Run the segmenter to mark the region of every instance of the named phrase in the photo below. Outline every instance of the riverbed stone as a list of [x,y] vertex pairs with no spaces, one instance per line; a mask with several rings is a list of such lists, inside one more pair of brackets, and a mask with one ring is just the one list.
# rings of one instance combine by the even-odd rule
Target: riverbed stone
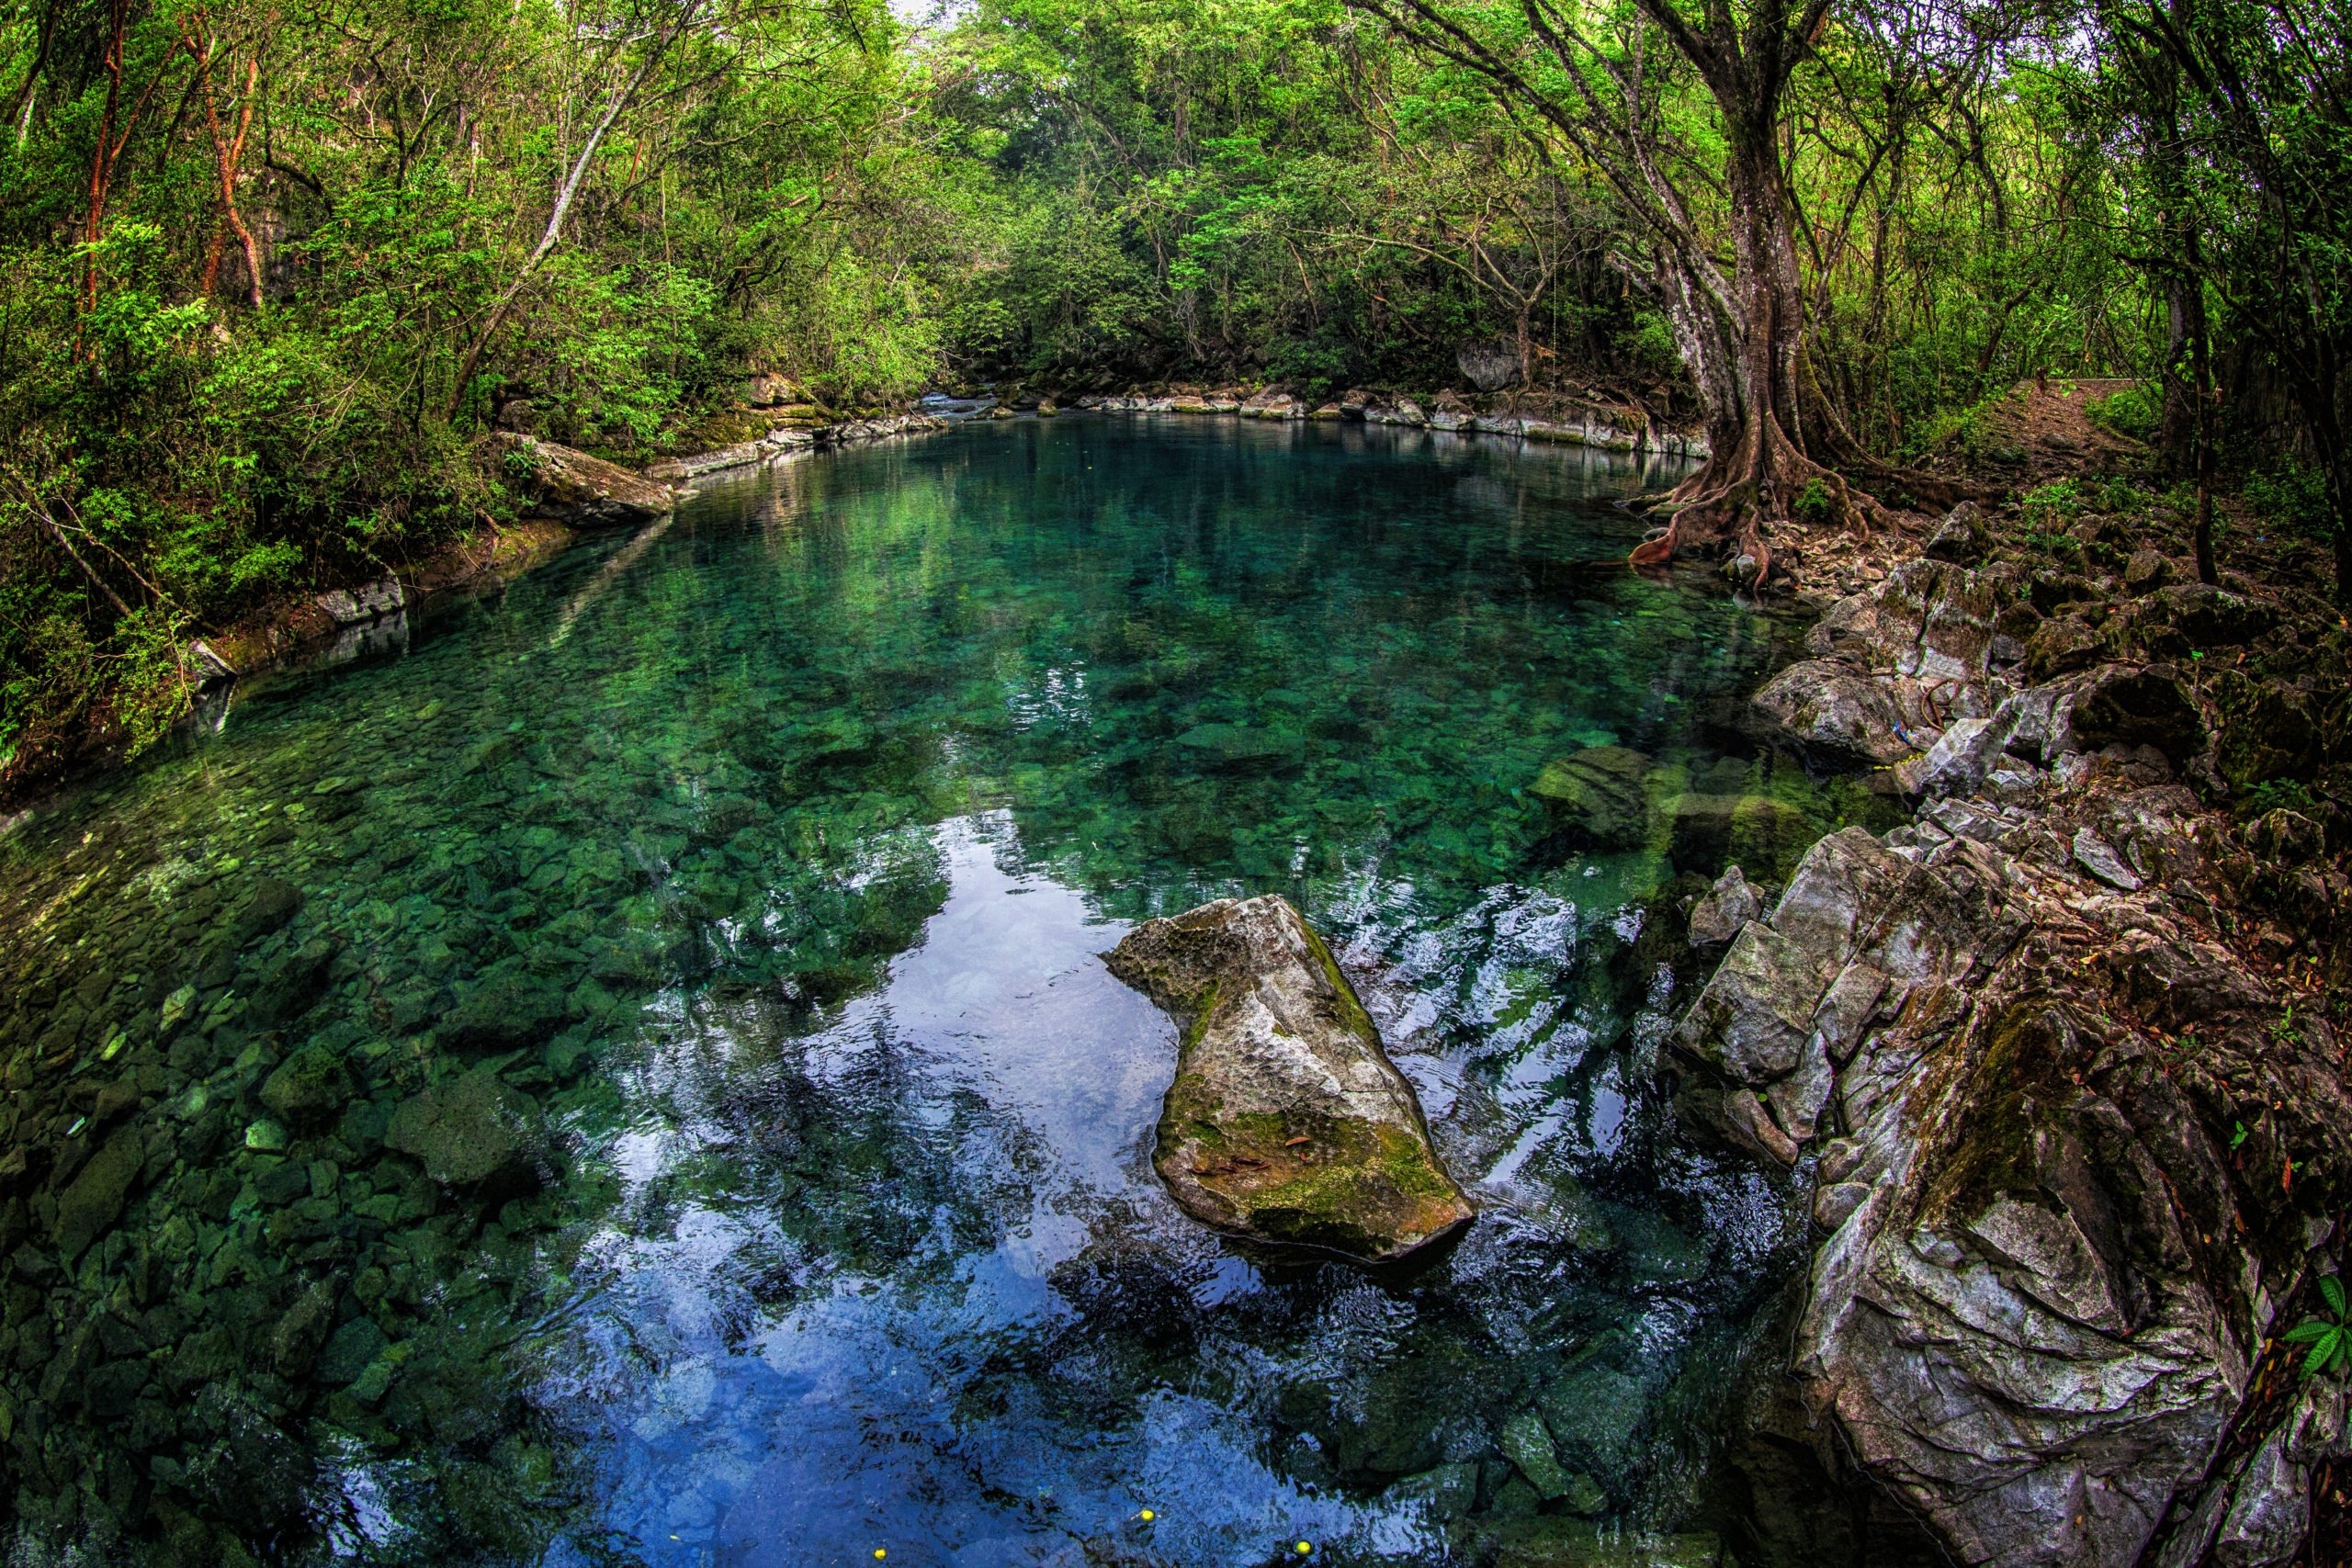
[[1247,900],[1223,899],[1138,927],[1105,958],[1112,972],[1170,1013],[1182,1031],[1175,1079],[1163,1103],[1155,1149],[1155,1168],[1180,1205],[1207,1224],[1255,1239],[1315,1246],[1369,1259],[1397,1258],[1470,1221],[1472,1206],[1435,1156],[1414,1089],[1387,1059],[1374,1026],[1324,943],[1286,899],[1270,895]]
[[1818,832],[1800,809],[1768,795],[1687,794],[1668,802],[1669,860],[1679,869],[1712,875],[1730,861],[1755,866],[1765,875],[1782,874]]
[[265,1079],[259,1095],[263,1104],[288,1123],[316,1125],[343,1114],[354,1093],[351,1078],[339,1055],[322,1046],[313,1043],[294,1053]]
[[61,1255],[70,1264],[117,1222],[144,1161],[144,1146],[139,1130],[134,1125],[117,1132],[92,1156],[57,1200],[55,1236]]
[[1559,1460],[1552,1437],[1538,1411],[1528,1408],[1504,1424],[1499,1441],[1503,1451],[1544,1502],[1549,1502],[1566,1494],[1570,1478]]
[[493,968],[465,992],[441,1021],[442,1035],[456,1046],[497,1050],[537,1043],[561,1028],[571,1018],[571,998],[562,986],[515,963]]
[[549,1140],[537,1102],[485,1068],[478,1068],[405,1101],[391,1116],[384,1139],[387,1147],[416,1158],[433,1180],[445,1187],[496,1191],[536,1188],[538,1169],[550,1156]]
[[1638,846],[1648,835],[1649,813],[1644,782],[1654,767],[1651,758],[1624,746],[1591,746],[1546,764],[1530,790],[1547,806],[1563,832],[1584,844],[1605,851]]

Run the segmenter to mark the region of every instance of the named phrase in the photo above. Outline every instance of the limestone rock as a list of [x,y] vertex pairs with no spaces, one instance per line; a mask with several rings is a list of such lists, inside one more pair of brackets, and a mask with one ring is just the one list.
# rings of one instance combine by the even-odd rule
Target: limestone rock
[[1648,806],[1643,784],[1653,765],[1647,755],[1619,745],[1589,747],[1547,764],[1530,791],[1547,805],[1563,831],[1591,847],[1603,850],[1631,848],[1640,844],[1648,835]]
[[2222,725],[2216,762],[2223,777],[2234,787],[2246,790],[2273,778],[2306,775],[2316,761],[2319,736],[2303,694],[2275,682],[2259,680],[2234,670],[2226,670],[2214,678],[2211,691]]
[[2028,671],[2035,679],[2043,681],[2095,666],[2105,658],[2107,645],[2095,629],[2077,616],[2068,615],[2045,620],[2026,640],[2024,649]]
[[2006,707],[1990,717],[1957,718],[1924,756],[1897,764],[1898,784],[1907,795],[1930,798],[1974,792],[2007,749],[2019,716],[2014,709]]
[[2124,568],[2123,581],[2125,592],[2136,596],[2150,593],[2166,585],[2171,580],[2171,562],[2163,553],[2153,548],[2141,548],[2130,557]]
[[1521,365],[1518,349],[1510,343],[1498,340],[1464,344],[1456,349],[1456,366],[1467,379],[1482,392],[1493,392],[1515,384],[1520,379]]
[[[2276,1010],[2228,950],[2182,933],[2135,885],[2188,874],[2199,857],[2194,795],[2165,784],[2106,798],[2070,854],[2052,832],[1974,834],[1972,809],[1951,802],[1933,815],[1951,834],[1839,832],[1814,846],[1769,915],[1746,925],[1672,1038],[1678,1106],[1736,1142],[1783,1165],[1818,1149],[1814,1215],[1825,1230],[1796,1342],[1795,1368],[1807,1407],[1834,1421],[1846,1451],[1928,1521],[1957,1560],[2006,1566],[2188,1564],[2222,1539],[2221,1561],[2282,1562],[2300,1538],[2302,1453],[2290,1422],[2233,1469],[2212,1471],[2282,1287],[2242,1243],[2244,1193],[2278,1190],[2279,1162],[2343,1158],[2352,1111],[2324,1030],[2287,1040],[2264,1026]],[[2272,1145],[2227,1146],[2234,1106],[2199,1096],[2258,1074],[2294,1130]],[[2021,939],[2033,920],[2093,922],[2112,931],[2086,1002],[2079,957]],[[2171,1061],[2132,1047],[2126,1018],[2200,1043]],[[2113,888],[2087,897],[2045,874],[2088,858]],[[2007,859],[2005,843],[2035,857],[2030,874]]]
[[1746,923],[1761,914],[1761,902],[1755,888],[1747,883],[1740,865],[1729,866],[1709,892],[1693,905],[1690,917],[1689,934],[1691,945],[1703,951],[1721,946],[1732,941]]
[[2245,645],[2271,629],[2277,623],[2277,613],[2270,605],[2219,587],[2199,583],[2181,583],[2161,588],[2138,608],[2134,628],[2152,656],[2180,660],[2195,650]]
[[1259,1239],[1316,1246],[1374,1260],[1398,1257],[1470,1220],[1474,1211],[1435,1157],[1414,1090],[1385,1057],[1375,1029],[1324,944],[1286,900],[1272,895],[1245,901],[1224,899],[1136,928],[1105,958],[1111,971],[1175,1017],[1182,1032],[1175,1079],[1166,1098],[1157,1134],[1155,1167],[1180,1205],[1213,1227]]
[[1948,513],[1921,550],[1926,558],[1966,566],[1980,562],[1990,550],[1990,538],[1984,523],[1982,510],[1974,502],[1963,502]]
[[2195,757],[2205,745],[2205,726],[2195,701],[2170,666],[2152,665],[2137,671],[2117,666],[2104,672],[2076,695],[2072,711],[2072,734],[2082,750],[2090,750],[2115,743],[2126,746],[2151,745],[2176,760]]
[[1808,660],[1791,665],[1773,677],[1751,699],[1752,711],[1766,734],[1787,740],[1810,761],[1829,767],[1863,767],[1890,764],[1910,755],[1915,749],[1905,740],[1902,713],[1889,689],[1866,674],[1830,660]]
[[499,473],[526,494],[532,513],[583,526],[638,526],[669,513],[675,503],[668,487],[585,453],[526,435],[503,432],[492,437],[488,446],[498,459]]

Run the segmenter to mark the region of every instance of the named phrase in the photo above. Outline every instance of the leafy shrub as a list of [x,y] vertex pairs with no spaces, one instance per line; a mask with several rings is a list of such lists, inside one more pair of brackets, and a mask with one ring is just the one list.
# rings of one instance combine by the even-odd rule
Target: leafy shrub
[[2316,467],[2291,460],[2249,477],[2245,488],[2245,499],[2256,513],[2279,530],[2317,539],[2329,537],[2333,525],[2323,476]]
[[2027,493],[2021,502],[2023,519],[2030,529],[2038,535],[2047,536],[2065,532],[2085,513],[2086,498],[2081,487],[2074,478],[2065,478],[2051,481]]
[[2327,1371],[2340,1375],[2352,1367],[2352,1322],[2348,1322],[2346,1290],[2335,1275],[2323,1275],[2317,1282],[2326,1311],[2325,1315],[2308,1318],[2282,1336],[2285,1342],[2311,1347],[2301,1369],[2305,1377]]
[[2090,399],[2086,404],[2086,413],[2094,424],[2133,440],[2146,441],[2154,435],[2161,414],[2161,394],[2152,383],[2142,380],[2103,398]]
[[1791,505],[1791,513],[1797,520],[1818,525],[1835,521],[1838,512],[1838,503],[1835,494],[1820,476],[1812,477]]
[[1629,361],[1641,367],[1665,373],[1674,372],[1680,367],[1680,353],[1667,317],[1657,310],[1642,310],[1635,315],[1630,328],[1619,335],[1617,346]]

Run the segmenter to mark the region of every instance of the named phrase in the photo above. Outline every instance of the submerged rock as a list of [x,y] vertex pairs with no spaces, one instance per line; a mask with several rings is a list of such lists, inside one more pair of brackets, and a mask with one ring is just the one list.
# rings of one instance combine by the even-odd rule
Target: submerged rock
[[1325,945],[1284,898],[1271,895],[1245,901],[1225,899],[1138,927],[1106,957],[1112,972],[1170,1012],[1183,1030],[1176,1077],[1164,1102],[1157,1136],[1155,1167],[1180,1205],[1214,1227],[1259,1239],[1317,1246],[1371,1259],[1395,1258],[1469,1221],[1474,1211],[1437,1161],[1413,1089],[1385,1057],[1374,1027]]
[[351,1079],[339,1055],[314,1043],[297,1052],[277,1067],[263,1084],[259,1097],[264,1106],[290,1123],[320,1122],[342,1114],[354,1093]]
[[1618,745],[1591,746],[1545,765],[1531,791],[1544,802],[1564,831],[1594,848],[1607,850],[1636,847],[1647,837],[1650,814],[1643,783],[1653,768],[1650,757]]
[[496,1191],[527,1190],[537,1185],[538,1168],[548,1156],[547,1131],[537,1102],[485,1069],[476,1069],[404,1102],[392,1115],[383,1140],[388,1147],[416,1158],[434,1180],[447,1187]]

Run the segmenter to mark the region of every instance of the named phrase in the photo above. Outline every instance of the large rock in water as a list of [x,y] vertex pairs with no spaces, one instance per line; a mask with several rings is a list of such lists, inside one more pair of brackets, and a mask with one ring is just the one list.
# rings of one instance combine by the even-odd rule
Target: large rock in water
[[1263,1240],[1317,1246],[1374,1260],[1398,1257],[1469,1221],[1474,1210],[1435,1157],[1414,1090],[1385,1055],[1375,1029],[1324,943],[1283,897],[1267,896],[1245,901],[1225,899],[1138,927],[1106,957],[1111,971],[1175,1017],[1182,1032],[1177,1072],[1159,1123],[1154,1164],[1184,1209],[1216,1228]]

